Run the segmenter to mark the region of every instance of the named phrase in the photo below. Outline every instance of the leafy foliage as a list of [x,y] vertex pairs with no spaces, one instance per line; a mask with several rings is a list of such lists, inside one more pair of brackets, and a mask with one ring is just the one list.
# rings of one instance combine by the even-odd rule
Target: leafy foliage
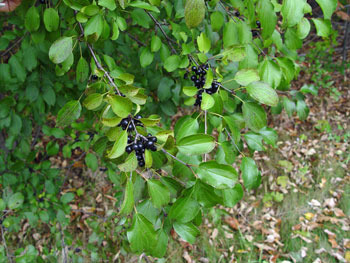
[[[1,152],[0,165],[2,194],[3,224],[11,233],[19,230],[22,219],[27,219],[32,228],[42,223],[49,224],[52,233],[61,233],[57,226],[66,228],[69,223],[70,204],[81,191],[61,193],[66,181],[49,158],[62,152],[63,158],[72,158],[72,150],[81,149],[87,167],[94,171],[99,167],[105,167],[116,192],[117,207],[106,216],[114,219],[127,230],[118,227],[113,234],[121,238],[125,250],[160,257],[165,255],[170,229],[174,229],[182,239],[194,244],[199,227],[204,210],[219,204],[232,207],[243,197],[243,189],[239,178],[247,191],[258,187],[262,179],[257,165],[252,158],[254,150],[264,151],[264,143],[275,146],[277,137],[276,132],[267,126],[267,110],[270,105],[274,113],[279,113],[284,108],[290,116],[296,111],[300,119],[306,119],[309,112],[302,93],[298,91],[289,92],[290,82],[298,76],[297,51],[310,31],[310,19],[303,16],[313,12],[306,0],[284,0],[281,4],[270,0],[224,2],[215,0],[207,2],[200,0],[149,1],[69,0],[54,0],[43,5],[36,1],[24,1],[14,14],[0,19],[1,36],[0,50],[6,50],[18,36],[16,52],[10,55],[8,51],[3,52],[0,67],[0,106]],[[330,19],[335,7],[333,0],[318,1],[324,13],[324,18],[311,19],[319,36],[327,37],[331,32]],[[135,140],[134,145],[140,140],[146,145],[150,141],[148,133],[156,137],[156,146],[153,150],[130,148],[129,134]],[[31,246],[16,254],[19,262],[35,258],[39,252]],[[173,128],[171,120],[181,107],[190,113],[177,119]],[[124,119],[130,119],[142,113],[137,128],[132,120],[121,126]],[[49,248],[39,255],[55,259],[56,255]],[[17,28],[14,32],[5,26],[4,19]],[[197,75],[193,86],[188,77],[191,72]],[[36,143],[41,132],[46,138],[41,145]],[[241,162],[239,173],[231,166],[236,162]],[[96,248],[90,248],[91,259],[96,259]],[[98,233],[99,224],[93,221],[90,226]],[[89,238],[98,244],[100,240],[97,234]],[[279,93],[289,94],[280,98]],[[251,151],[244,151],[245,144]]]

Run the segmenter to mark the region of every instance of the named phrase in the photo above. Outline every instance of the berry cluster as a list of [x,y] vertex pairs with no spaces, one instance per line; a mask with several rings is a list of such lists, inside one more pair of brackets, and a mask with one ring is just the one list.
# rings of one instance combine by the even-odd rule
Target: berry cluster
[[[143,126],[142,122],[139,120],[143,117],[140,115],[136,115],[134,118],[130,116],[126,118],[122,119],[118,126],[121,126],[123,130],[127,130],[129,132],[127,144],[125,150],[129,155],[133,151],[135,151],[139,166],[144,168],[145,164],[144,155],[146,149],[153,151],[157,151],[157,148],[155,144],[157,141],[156,137],[149,134],[145,137],[137,133],[136,126]],[[130,133],[135,132],[135,137]]]
[[130,132],[134,131],[134,125],[143,127],[143,125],[141,121],[139,120],[143,117],[140,115],[136,115],[135,118],[133,118],[130,116],[126,117],[128,118],[123,118],[119,124],[118,125],[119,128],[121,126],[123,130],[126,130],[126,128],[128,132]]
[[205,84],[205,76],[207,72],[206,72],[209,68],[209,64],[205,64],[203,65],[202,65],[197,68],[196,66],[192,66],[192,70],[195,74],[191,76],[191,79],[198,90],[195,103],[194,106],[198,106],[201,104],[202,98],[202,93],[205,92],[210,95],[216,93],[219,87],[219,83],[218,82],[214,80],[212,83],[211,88],[207,89],[203,88]]

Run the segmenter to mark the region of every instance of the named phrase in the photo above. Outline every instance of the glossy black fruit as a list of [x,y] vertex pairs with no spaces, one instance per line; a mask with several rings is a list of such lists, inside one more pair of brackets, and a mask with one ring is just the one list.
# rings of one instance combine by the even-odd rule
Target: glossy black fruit
[[[92,75],[91,78],[93,80],[98,80],[98,76],[94,75]],[[41,1],[42,4],[46,2],[45,0],[42,2]]]
[[154,144],[151,148],[151,151],[157,151],[157,148]]
[[138,163],[138,164],[140,167],[144,167],[145,166],[145,162],[142,160],[141,159]]
[[127,126],[128,124],[129,123],[127,119],[122,119],[121,123],[119,123],[123,126]]
[[143,160],[143,156],[141,155],[137,155],[137,160],[139,161]]
[[148,139],[155,143],[156,141],[157,143],[157,137],[153,136],[154,137],[151,137]]
[[141,120],[142,116],[138,114],[138,115],[135,116],[135,119],[139,120],[140,118]]
[[196,81],[197,79],[196,75],[192,75],[191,78],[192,81]]
[[257,27],[260,28],[261,27],[261,23],[258,19],[256,22]]
[[130,154],[133,150],[132,146],[128,145],[127,147],[126,145],[125,151]]
[[191,70],[192,68],[192,71],[196,72],[197,71],[197,67],[196,66],[192,66]]
[[133,144],[132,148],[133,146],[133,150],[137,151],[138,149],[139,151],[139,147],[138,144]]

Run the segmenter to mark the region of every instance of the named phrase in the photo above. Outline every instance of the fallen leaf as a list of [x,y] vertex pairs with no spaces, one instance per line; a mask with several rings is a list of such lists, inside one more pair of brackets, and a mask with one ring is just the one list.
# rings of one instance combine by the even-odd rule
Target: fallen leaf
[[237,219],[233,217],[227,217],[226,216],[225,221],[232,229],[237,230],[239,229],[239,223]]

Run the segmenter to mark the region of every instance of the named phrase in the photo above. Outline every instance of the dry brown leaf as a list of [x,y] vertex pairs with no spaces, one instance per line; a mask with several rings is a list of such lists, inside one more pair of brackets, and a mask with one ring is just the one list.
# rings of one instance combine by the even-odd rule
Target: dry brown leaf
[[333,210],[335,215],[338,217],[345,217],[346,216],[343,211],[339,208],[334,208]]
[[331,238],[329,238],[328,240],[331,244],[333,249],[334,248],[338,248],[339,246],[336,241],[335,239]]
[[226,216],[225,221],[232,229],[237,230],[239,229],[239,223],[237,219],[233,217],[227,217]]
[[340,11],[337,11],[335,12],[338,17],[345,21],[350,21],[350,17],[346,12],[342,11],[338,10]]

